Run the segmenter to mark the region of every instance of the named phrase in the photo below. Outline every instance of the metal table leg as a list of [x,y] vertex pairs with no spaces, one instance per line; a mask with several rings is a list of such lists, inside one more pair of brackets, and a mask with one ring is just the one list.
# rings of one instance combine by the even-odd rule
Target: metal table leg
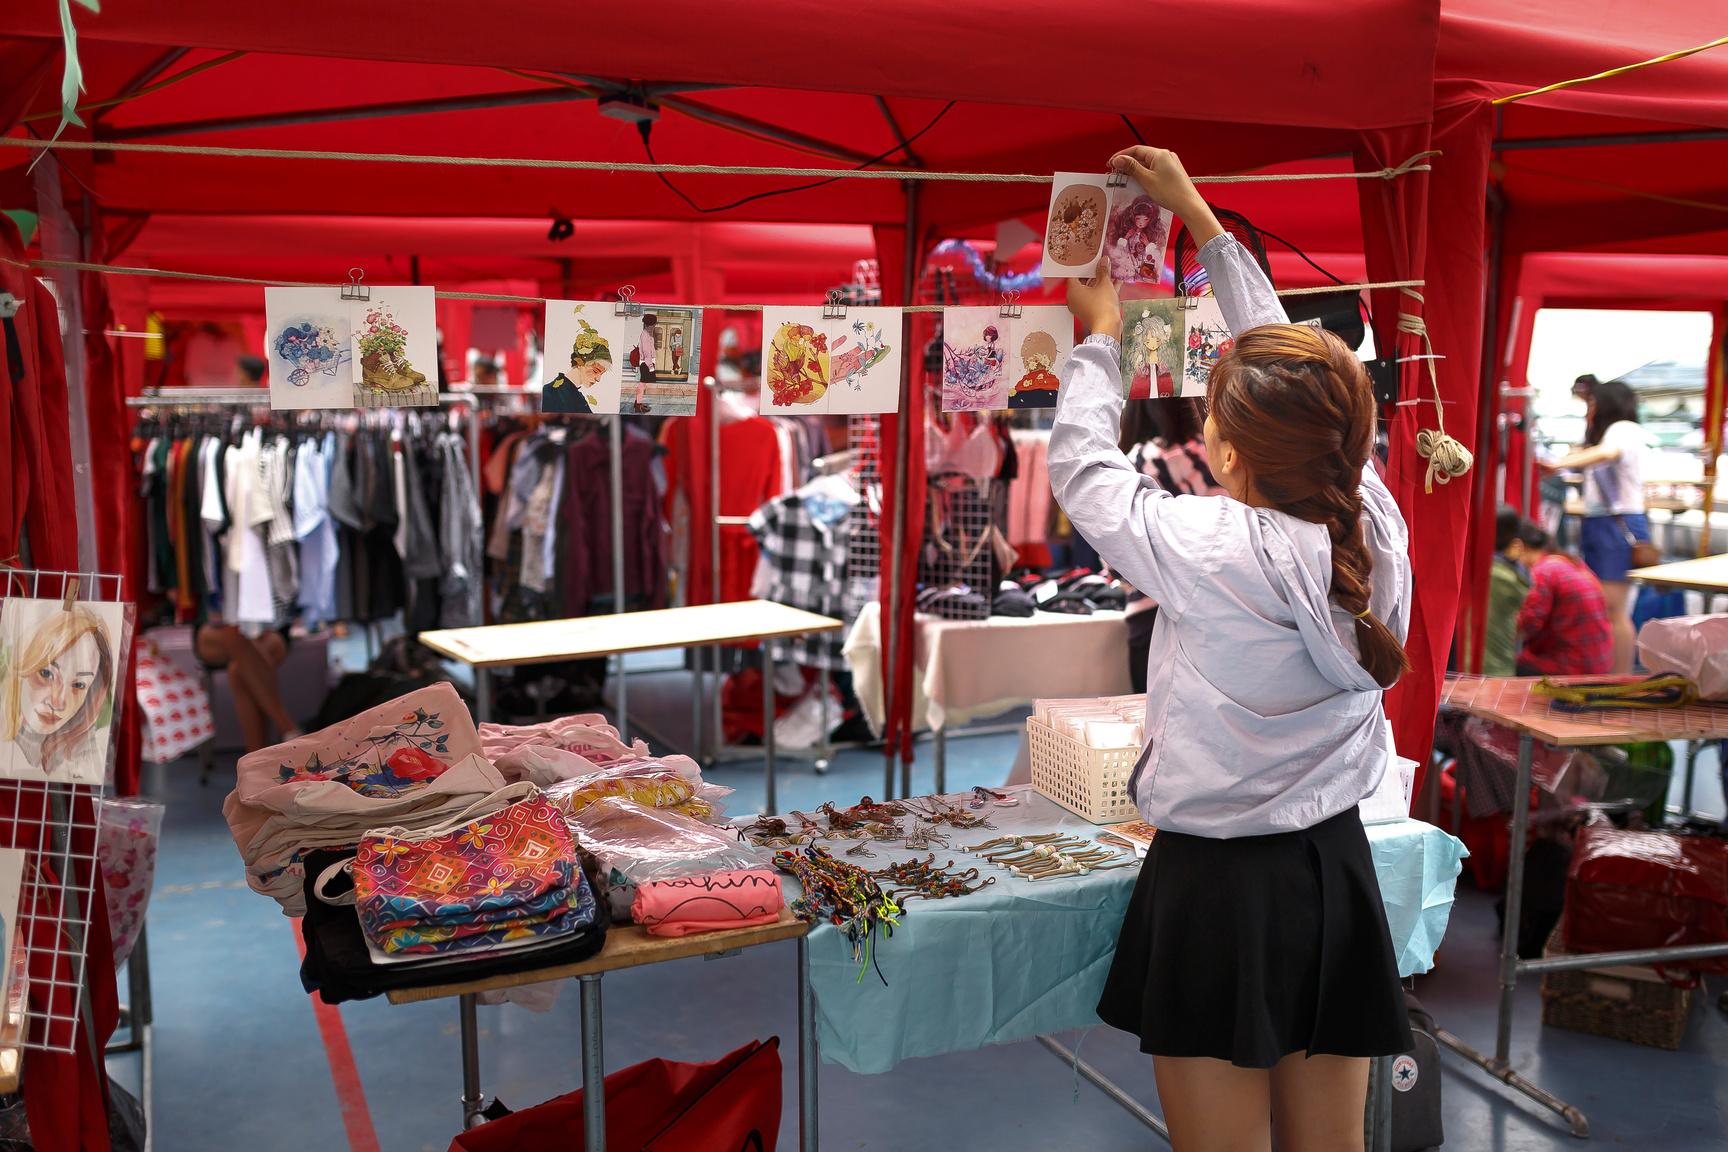
[[1123,1089],[1110,1080],[1086,1061],[1081,1059],[1051,1034],[1037,1034],[1035,1039],[1061,1060],[1074,1068],[1077,1072],[1164,1140],[1170,1140],[1167,1127],[1161,1119]]
[[801,1152],[819,1152],[818,1079],[819,1051],[814,1018],[814,995],[810,980],[808,937],[799,937],[797,943],[799,1148]]
[[463,1094],[461,1099],[464,1131],[486,1123],[481,1114],[484,1104],[480,1083],[477,1018],[477,994],[470,993],[459,996]]
[[1365,1152],[1391,1152],[1392,1065],[1395,1057],[1386,1056],[1369,1059],[1369,1077],[1365,1115]]
[[765,810],[768,815],[777,815],[776,778],[776,753],[774,727],[775,711],[774,661],[768,647],[768,641],[762,641],[763,680],[763,746],[765,758]]
[[1512,826],[1500,971],[1501,1001],[1499,1009],[1495,1056],[1490,1059],[1444,1029],[1436,1028],[1436,1040],[1510,1087],[1562,1116],[1568,1123],[1575,1138],[1589,1138],[1588,1122],[1584,1114],[1513,1071],[1510,1062],[1511,1023],[1516,983],[1520,968],[1517,952],[1532,770],[1533,736],[1521,733],[1512,802]]
[[1512,802],[1512,824],[1500,968],[1501,997],[1498,1018],[1495,1059],[1498,1064],[1509,1067],[1512,1018],[1518,969],[1518,944],[1521,914],[1522,885],[1525,862],[1534,739],[1529,733],[1521,733]]
[[939,795],[945,793],[946,748],[945,727],[939,727],[934,730],[934,761],[935,781],[934,792]]
[[491,680],[490,669],[483,667],[475,667],[476,715],[476,723],[488,723],[492,721],[491,702]]
[[606,1152],[605,1122],[605,1102],[601,997],[601,973],[579,976],[583,1094],[584,1152]]
[[1688,739],[1686,743],[1686,761],[1684,781],[1684,789],[1681,812],[1682,818],[1692,815],[1696,762],[1698,754],[1704,741]]

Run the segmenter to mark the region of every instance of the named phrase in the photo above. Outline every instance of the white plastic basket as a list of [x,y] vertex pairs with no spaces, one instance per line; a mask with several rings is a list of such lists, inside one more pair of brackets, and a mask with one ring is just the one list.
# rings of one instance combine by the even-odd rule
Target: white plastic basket
[[1141,750],[1137,747],[1097,750],[1032,718],[1028,718],[1031,782],[1036,791],[1094,824],[1108,824],[1140,819],[1129,793],[1129,782]]

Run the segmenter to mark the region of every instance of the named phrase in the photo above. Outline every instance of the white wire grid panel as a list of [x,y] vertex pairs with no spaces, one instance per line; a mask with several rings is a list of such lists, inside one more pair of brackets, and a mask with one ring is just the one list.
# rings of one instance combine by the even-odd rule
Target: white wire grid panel
[[847,579],[843,608],[847,622],[854,620],[864,604],[877,601],[882,553],[883,478],[881,472],[880,418],[874,415],[852,415],[848,422],[848,447],[851,452],[851,477],[862,500],[852,516],[848,539]]
[[[11,933],[12,971],[27,976],[23,1047],[64,1052],[74,1051],[79,1026],[88,1009],[85,981],[85,942],[94,906],[107,916],[106,905],[98,890],[96,851],[103,792],[101,785],[0,778],[0,846],[26,852],[14,924],[4,926]],[[124,601],[123,578],[117,575],[31,570],[0,570],[0,596],[42,599],[74,599],[85,602]],[[113,638],[114,722],[110,723],[107,753],[110,776],[134,620],[128,604],[122,636]]]

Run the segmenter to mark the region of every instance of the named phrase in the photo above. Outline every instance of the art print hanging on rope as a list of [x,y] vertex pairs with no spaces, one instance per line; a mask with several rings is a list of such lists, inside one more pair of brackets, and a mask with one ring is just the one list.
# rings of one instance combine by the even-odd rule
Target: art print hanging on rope
[[118,602],[65,602],[51,599],[9,598],[0,601],[0,777],[97,785],[105,783],[113,727],[115,687],[124,670],[121,661],[126,648],[125,606]]
[[622,336],[626,359],[622,367],[623,388],[620,408],[625,414],[694,415],[700,379],[701,310],[647,304],[635,306],[640,310],[622,319]]
[[1185,368],[1186,313],[1182,299],[1133,299],[1123,303],[1122,351],[1121,370],[1125,399],[1176,397]]
[[1184,365],[1180,393],[1184,397],[1204,397],[1212,370],[1218,359],[1234,347],[1234,340],[1215,297],[1204,296],[1190,299],[1190,308],[1186,313],[1186,332]]
[[764,414],[865,414],[897,411],[901,368],[899,308],[855,307],[844,309],[844,315],[825,317],[823,307],[768,307],[763,310],[764,353],[761,410]]
[[956,411],[1054,407],[1062,370],[1072,352],[1074,324],[1071,314],[1061,306],[1022,307],[1017,316],[1003,316],[1001,308],[993,306],[944,309],[943,411]]
[[546,413],[576,413],[617,414],[620,410],[627,346],[626,332],[629,320],[616,314],[612,303],[547,300],[545,304],[545,351],[540,410]]
[[351,362],[349,305],[335,288],[266,287],[265,292],[266,316],[265,346],[271,408],[276,409],[302,409],[351,408],[354,403]]
[[368,300],[349,300],[352,350],[353,407],[429,406],[438,404],[438,380],[435,290],[428,286],[373,286]]
[[1095,274],[1101,256],[1108,256],[1111,278],[1120,283],[1159,283],[1173,218],[1172,213],[1156,205],[1134,182],[1112,184],[1110,174],[1055,172],[1047,217],[1042,272],[1046,277],[1089,278]]

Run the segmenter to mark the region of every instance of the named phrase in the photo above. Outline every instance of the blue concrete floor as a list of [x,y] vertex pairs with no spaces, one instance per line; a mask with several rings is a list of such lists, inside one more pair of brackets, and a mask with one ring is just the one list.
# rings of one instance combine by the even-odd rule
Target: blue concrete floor
[[[169,805],[149,923],[156,1014],[154,1068],[157,1149],[187,1152],[244,1147],[255,1152],[347,1148],[348,1140],[313,1010],[297,979],[298,957],[289,922],[274,903],[247,890],[219,808],[234,778],[229,756],[201,789],[193,760],[147,769],[146,791]],[[821,1071],[821,1129],[826,1148],[905,1152],[984,1148],[1004,1152],[1070,1148],[1134,1150],[1163,1147],[1152,1134],[1034,1041],[906,1062],[885,1076],[860,1076],[829,1065]],[[1713,1006],[1726,981],[1711,977],[1681,1051],[1671,1053],[1541,1027],[1538,982],[1520,983],[1513,1058],[1519,1069],[1589,1114],[1596,1143],[1685,1151],[1728,1147],[1728,1024]],[[610,974],[604,979],[606,1064],[613,1070],[653,1056],[711,1060],[753,1039],[780,1035],[786,1069],[782,1148],[796,1148],[794,948],[788,941],[713,962],[695,959]],[[459,1124],[460,1072],[455,1001],[398,1006],[377,999],[340,1008],[379,1145],[384,1152],[443,1152]],[[568,983],[551,1013],[536,1016],[515,1005],[480,1008],[483,1087],[513,1108],[526,1107],[576,1088],[580,1075],[576,997]],[[1478,1048],[1492,1048],[1496,998],[1493,896],[1462,889],[1436,972],[1419,980],[1418,993],[1443,1025]],[[1447,1053],[1443,1078],[1448,1147],[1514,1151],[1581,1148],[1557,1120]],[[872,752],[841,753],[825,777],[797,759],[781,763],[780,808],[806,808],[881,792],[882,759]],[[1086,1034],[1081,1055],[1156,1111],[1150,1064],[1127,1035],[1100,1026]],[[1018,739],[1010,734],[949,741],[948,787],[1001,781],[1014,758]],[[631,706],[674,740],[687,736],[689,708],[684,675],[652,674],[632,678]],[[715,770],[712,777],[738,789],[733,811],[755,810],[762,802],[761,766],[742,763]],[[929,743],[921,743],[913,790],[928,791],[934,782]],[[117,1079],[135,1089],[139,1059],[125,1055],[110,1062]]]

